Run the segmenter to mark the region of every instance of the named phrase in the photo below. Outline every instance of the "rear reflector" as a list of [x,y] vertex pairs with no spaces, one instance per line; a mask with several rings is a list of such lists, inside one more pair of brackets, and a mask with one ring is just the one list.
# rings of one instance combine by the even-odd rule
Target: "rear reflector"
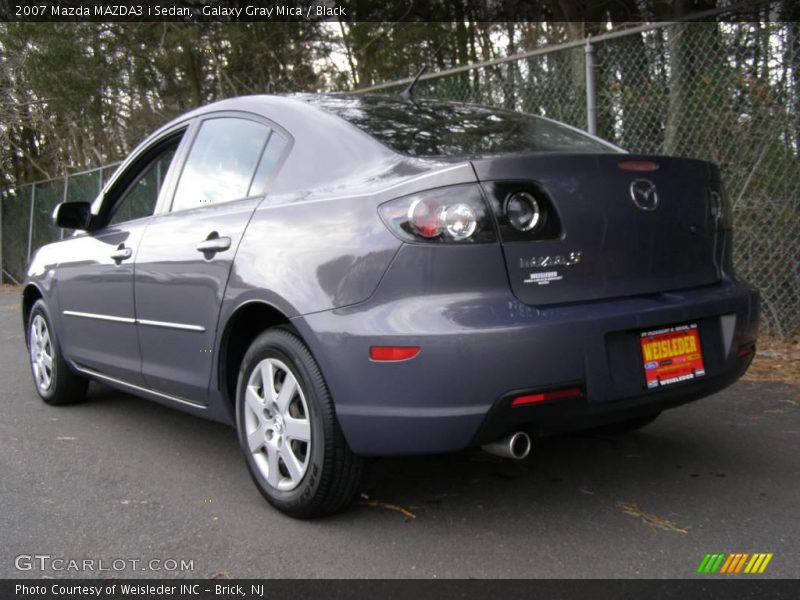
[[372,346],[370,349],[370,359],[374,361],[402,361],[411,359],[417,356],[420,351],[420,347],[410,346]]
[[737,351],[737,358],[744,358],[755,352],[755,343],[750,343],[746,344],[740,346]]
[[573,387],[543,392],[523,395],[515,398],[510,405],[515,406],[520,406],[552,400],[583,397],[582,388]]
[[623,161],[617,164],[621,170],[627,171],[646,172],[655,171],[659,169],[659,165],[652,161]]

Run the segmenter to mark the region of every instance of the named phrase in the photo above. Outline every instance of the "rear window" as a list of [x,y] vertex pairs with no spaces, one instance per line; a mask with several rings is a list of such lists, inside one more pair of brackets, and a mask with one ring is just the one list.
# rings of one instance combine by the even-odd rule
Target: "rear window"
[[345,119],[396,151],[413,156],[474,156],[526,152],[555,152],[610,153],[617,152],[614,148],[571,128],[541,117],[494,108],[431,100],[368,96],[317,96],[304,99],[309,103]]

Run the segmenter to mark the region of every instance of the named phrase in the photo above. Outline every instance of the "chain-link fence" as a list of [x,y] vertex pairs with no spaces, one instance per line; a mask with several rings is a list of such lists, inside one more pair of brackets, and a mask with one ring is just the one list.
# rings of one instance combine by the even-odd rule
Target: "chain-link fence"
[[[546,116],[592,130],[632,152],[673,154],[711,160],[719,164],[732,202],[735,231],[734,261],[741,276],[761,289],[763,305],[763,329],[767,334],[787,339],[800,335],[800,116],[800,27],[799,23],[690,22],[642,26],[526,53],[524,57],[466,66],[421,78],[413,95],[495,105]],[[93,199],[102,178],[113,171],[109,168],[13,190],[2,201],[2,266],[7,275],[21,280],[29,250],[54,239],[60,234],[51,226],[50,213],[60,199]],[[407,80],[369,88],[389,93],[404,88]]]
[[[734,260],[738,273],[761,290],[764,333],[786,339],[800,335],[800,116],[800,23],[752,23],[688,22],[643,26],[530,53],[520,58],[464,67],[422,77],[413,90],[416,97],[432,97],[505,107],[553,118],[592,131],[632,152],[679,155],[710,160],[720,165],[732,203],[734,226]],[[368,91],[396,92],[409,84],[407,80],[373,87]]]
[[108,165],[59,178],[43,181],[2,192],[0,211],[0,223],[2,227],[0,234],[0,258],[2,258],[2,281],[18,283],[24,279],[26,265],[33,251],[41,246],[59,239],[64,233],[54,225],[52,217],[53,211],[57,204],[64,201],[93,201],[106,181],[113,173],[116,165]]

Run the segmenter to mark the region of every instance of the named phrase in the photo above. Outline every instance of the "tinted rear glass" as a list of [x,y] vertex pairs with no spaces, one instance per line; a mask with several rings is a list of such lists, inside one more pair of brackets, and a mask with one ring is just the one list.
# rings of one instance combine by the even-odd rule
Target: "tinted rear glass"
[[420,99],[408,100],[390,97],[317,96],[305,99],[311,104],[340,116],[398,152],[415,156],[472,156],[524,152],[562,152],[603,153],[616,152],[613,148],[577,131],[549,120],[531,115],[487,107]]

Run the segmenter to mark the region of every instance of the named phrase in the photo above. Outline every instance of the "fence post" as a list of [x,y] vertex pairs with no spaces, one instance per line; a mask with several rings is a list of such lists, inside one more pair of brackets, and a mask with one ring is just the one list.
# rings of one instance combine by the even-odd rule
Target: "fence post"
[[[68,196],[68,185],[69,175],[65,175],[64,180],[63,192],[62,197],[62,202],[67,202]],[[59,228],[59,240],[63,240],[64,236],[64,232],[63,228]]]
[[0,284],[2,284],[4,280],[4,276],[3,251],[2,247],[3,241],[3,227],[2,210],[5,198],[5,196],[0,195]]
[[597,135],[596,92],[595,50],[591,40],[591,35],[586,37],[585,54],[585,72],[586,94],[587,118],[587,131],[593,135]]
[[33,224],[34,218],[34,211],[36,192],[36,185],[34,182],[31,187],[30,206],[29,217],[28,232],[27,255],[26,267],[28,262],[30,262],[32,247]]

